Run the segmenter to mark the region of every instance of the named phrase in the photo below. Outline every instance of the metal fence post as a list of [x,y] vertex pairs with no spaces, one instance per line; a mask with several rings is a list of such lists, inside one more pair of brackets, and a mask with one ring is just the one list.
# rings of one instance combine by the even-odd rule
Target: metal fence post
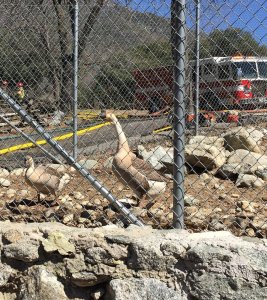
[[195,0],[196,6],[196,23],[195,36],[196,40],[195,49],[195,135],[198,135],[199,127],[199,74],[199,61],[200,41],[200,0]]
[[73,156],[76,161],[77,157],[77,150],[78,138],[77,134],[78,126],[78,118],[77,114],[78,108],[78,41],[79,43],[78,35],[78,31],[79,11],[78,0],[76,0],[74,6],[74,43],[73,66],[74,70],[73,75],[74,76],[73,81]]
[[173,206],[173,228],[184,228],[184,154],[185,132],[185,0],[173,0],[172,5],[172,45],[174,61],[174,143],[174,168]]

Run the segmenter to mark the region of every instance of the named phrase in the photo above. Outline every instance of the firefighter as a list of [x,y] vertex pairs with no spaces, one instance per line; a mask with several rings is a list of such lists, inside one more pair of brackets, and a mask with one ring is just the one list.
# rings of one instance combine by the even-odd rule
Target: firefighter
[[9,93],[9,86],[8,88],[9,82],[6,80],[2,80],[2,90],[3,88],[4,92]]
[[18,82],[16,85],[18,89],[16,93],[16,98],[20,101],[18,102],[23,103],[25,100],[25,93],[24,86],[22,82]]
[[33,99],[29,99],[26,94],[24,88],[24,84],[22,82],[18,82],[16,85],[18,89],[16,95],[18,100],[22,106],[24,106],[25,109],[31,111],[32,109],[33,103]]

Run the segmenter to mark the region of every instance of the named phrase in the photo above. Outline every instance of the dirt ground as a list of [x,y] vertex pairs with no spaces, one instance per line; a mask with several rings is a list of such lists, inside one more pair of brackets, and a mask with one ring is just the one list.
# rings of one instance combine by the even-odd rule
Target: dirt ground
[[[232,181],[218,178],[211,173],[206,176],[200,173],[193,172],[185,176],[185,194],[191,197],[193,203],[185,206],[185,228],[196,232],[206,230],[231,230],[236,236],[249,236],[266,237],[267,229],[267,194],[266,185],[261,188],[237,188]],[[80,227],[96,227],[114,223],[126,226],[129,222],[105,199],[86,180],[76,173],[74,173],[70,182],[57,198],[56,204],[53,197],[46,197],[42,202],[38,202],[36,192],[25,183],[23,176],[8,177],[12,184],[7,188],[0,188],[0,219],[21,222],[40,222],[53,221]],[[158,198],[155,204],[147,210],[142,210],[138,207],[132,191],[120,184],[110,169],[104,167],[104,162],[113,154],[110,152],[100,157],[92,157],[99,161],[99,167],[91,172],[117,199],[132,199],[127,202],[122,202],[147,225],[151,225],[156,228],[172,228],[173,185],[172,178],[168,180],[166,192]],[[248,201],[252,206],[248,209],[242,209],[242,201]],[[162,146],[171,146],[171,141],[167,140]],[[152,144],[147,144],[148,149],[156,146]],[[264,139],[263,146],[267,148],[267,141]]]

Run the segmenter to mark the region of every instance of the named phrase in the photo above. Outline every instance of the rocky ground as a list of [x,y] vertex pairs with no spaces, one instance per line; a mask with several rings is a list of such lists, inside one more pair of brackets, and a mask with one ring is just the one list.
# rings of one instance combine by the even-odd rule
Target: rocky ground
[[[188,138],[185,150],[186,167],[185,188],[185,222],[186,228],[194,231],[213,230],[230,230],[236,235],[266,237],[267,231],[267,192],[266,188],[267,172],[267,138],[265,129],[260,130],[250,127],[246,128],[238,127],[225,131],[211,131],[205,136]],[[72,179],[57,198],[58,205],[52,204],[54,197],[45,197],[41,203],[37,201],[36,192],[25,183],[22,169],[15,169],[10,172],[5,169],[0,169],[0,198],[1,220],[34,222],[57,221],[70,225],[81,227],[96,227],[113,223],[127,226],[127,221],[82,177],[68,168],[61,165],[61,173],[68,173]],[[139,156],[149,161],[155,169],[164,174],[168,180],[166,192],[158,198],[156,203],[148,210],[142,210],[137,206],[137,202],[131,190],[118,182],[111,169],[113,150],[108,151],[105,155],[85,157],[80,157],[80,162],[118,199],[145,223],[156,228],[172,228],[172,194],[173,184],[171,171],[173,164],[171,139],[167,139],[159,146],[152,143],[138,146],[136,150]]]

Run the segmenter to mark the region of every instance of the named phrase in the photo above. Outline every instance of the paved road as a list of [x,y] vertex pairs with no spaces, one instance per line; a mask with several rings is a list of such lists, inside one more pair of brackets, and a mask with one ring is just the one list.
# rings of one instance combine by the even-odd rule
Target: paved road
[[[101,128],[78,137],[78,153],[91,154],[99,152],[104,152],[107,150],[115,148],[117,139],[116,132],[114,126],[105,126]],[[130,142],[134,144],[138,144],[141,138],[144,139],[151,138],[151,134],[154,130],[162,127],[168,125],[166,117],[161,118],[132,120],[131,119],[125,120],[120,120],[124,131]],[[11,153],[0,156],[0,166],[11,169],[24,166],[24,159],[25,155],[29,154],[35,157],[36,160],[43,162],[47,160],[42,152],[37,148],[33,148]],[[24,138],[17,138],[19,139],[0,141],[0,149],[27,142]],[[60,144],[71,154],[73,147],[72,138],[60,141]],[[51,148],[50,146],[45,146],[46,149],[50,149],[56,156],[60,158]],[[60,134],[56,132],[51,135],[56,136]]]

